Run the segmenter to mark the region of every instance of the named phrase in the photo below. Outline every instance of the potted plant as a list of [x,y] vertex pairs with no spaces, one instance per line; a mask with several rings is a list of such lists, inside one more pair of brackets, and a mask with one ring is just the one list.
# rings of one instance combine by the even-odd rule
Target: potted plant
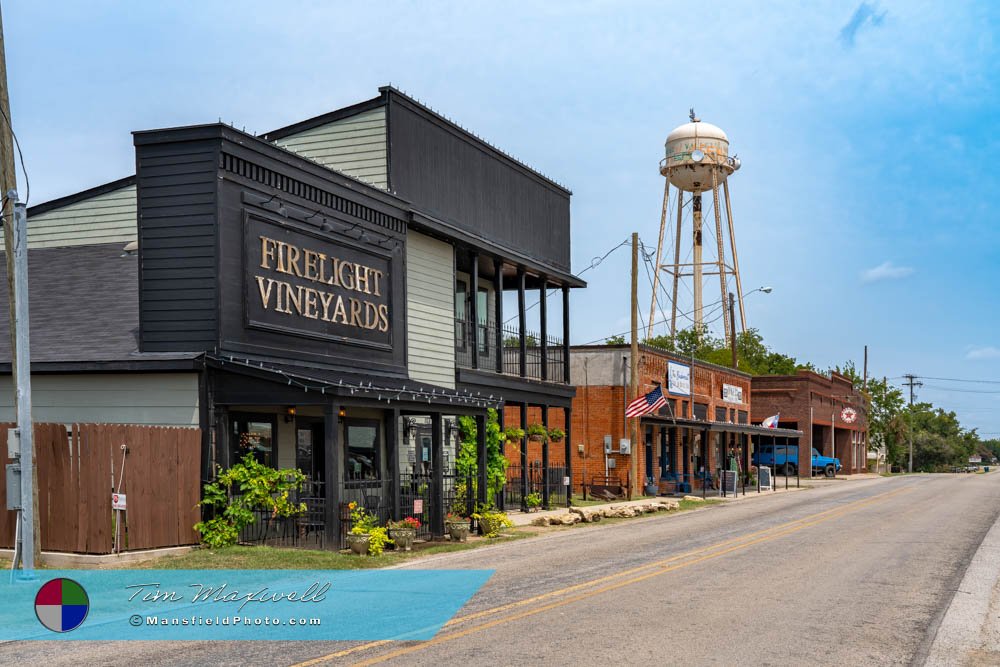
[[415,539],[417,531],[421,526],[420,520],[415,517],[410,516],[398,521],[392,521],[388,522],[389,535],[394,542],[397,548],[406,551],[411,551],[413,543]]
[[529,511],[537,511],[541,505],[542,501],[541,495],[537,492],[533,492],[525,495],[525,504]]
[[352,501],[348,504],[352,525],[346,539],[348,546],[352,552],[358,555],[363,555],[369,553],[371,540],[371,531],[377,527],[377,519],[374,515],[368,514],[363,507]]
[[558,442],[562,441],[565,437],[565,431],[556,427],[548,429],[547,434],[550,441],[554,442]]
[[548,431],[544,425],[535,423],[528,426],[526,433],[530,440],[538,441],[542,441],[548,438]]
[[446,518],[446,527],[450,538],[454,541],[465,542],[469,534],[469,519],[453,513],[449,513]]
[[512,527],[513,523],[504,512],[496,510],[491,507],[484,507],[475,514],[473,516],[479,523],[481,533],[488,538],[494,538],[500,536],[500,531],[504,528]]
[[513,444],[521,442],[525,435],[525,431],[523,429],[515,427],[510,427],[503,430],[503,435],[505,442]]

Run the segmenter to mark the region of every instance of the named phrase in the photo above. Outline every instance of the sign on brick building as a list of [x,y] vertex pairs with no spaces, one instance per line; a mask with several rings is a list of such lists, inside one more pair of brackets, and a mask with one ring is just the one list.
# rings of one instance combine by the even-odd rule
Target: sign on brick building
[[667,365],[667,370],[668,392],[672,394],[690,396],[691,392],[691,370],[689,366],[670,361]]

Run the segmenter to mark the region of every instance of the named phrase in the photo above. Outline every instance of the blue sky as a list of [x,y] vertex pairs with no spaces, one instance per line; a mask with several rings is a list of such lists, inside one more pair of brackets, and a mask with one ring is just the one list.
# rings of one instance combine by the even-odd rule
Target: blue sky
[[[744,166],[730,181],[744,289],[770,284],[775,291],[747,298],[748,319],[773,348],[823,367],[861,358],[867,343],[874,375],[1000,380],[1000,315],[997,311],[1000,188],[992,158],[1000,149],[996,28],[1000,12],[993,3],[882,2],[736,3],[590,2],[514,3],[181,3],[5,3],[4,14],[13,120],[24,151],[35,203],[133,173],[131,130],[224,120],[258,133],[374,96],[381,84],[392,83],[573,190],[573,266],[577,273],[636,230],[647,245],[655,245],[663,187],[657,168],[666,135],[694,106],[702,119],[724,127]],[[627,329],[628,253],[622,248],[584,275],[591,287],[573,296],[572,341],[579,344]],[[958,412],[965,425],[1000,435],[999,385],[927,380],[917,396]]]

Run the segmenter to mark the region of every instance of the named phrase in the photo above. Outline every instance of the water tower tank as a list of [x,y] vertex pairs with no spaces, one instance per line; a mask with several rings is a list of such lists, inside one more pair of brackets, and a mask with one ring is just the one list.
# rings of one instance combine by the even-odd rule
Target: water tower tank
[[665,146],[666,156],[660,165],[660,173],[667,177],[673,186],[688,192],[701,192],[712,188],[712,167],[723,167],[718,170],[717,182],[721,184],[739,165],[738,159],[729,159],[729,144],[728,137],[722,129],[712,124],[695,120],[677,127],[668,135]]

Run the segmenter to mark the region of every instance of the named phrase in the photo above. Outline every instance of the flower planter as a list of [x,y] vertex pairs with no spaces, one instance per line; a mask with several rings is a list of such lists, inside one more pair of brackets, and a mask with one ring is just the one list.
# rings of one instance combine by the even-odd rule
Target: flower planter
[[407,551],[411,551],[416,535],[416,530],[411,528],[394,528],[390,530],[390,536],[398,550]]
[[466,542],[469,534],[469,524],[466,520],[462,522],[450,522],[446,524],[446,528],[452,541]]
[[346,539],[348,546],[353,553],[359,555],[364,555],[368,554],[369,549],[370,535],[366,534],[348,534]]

